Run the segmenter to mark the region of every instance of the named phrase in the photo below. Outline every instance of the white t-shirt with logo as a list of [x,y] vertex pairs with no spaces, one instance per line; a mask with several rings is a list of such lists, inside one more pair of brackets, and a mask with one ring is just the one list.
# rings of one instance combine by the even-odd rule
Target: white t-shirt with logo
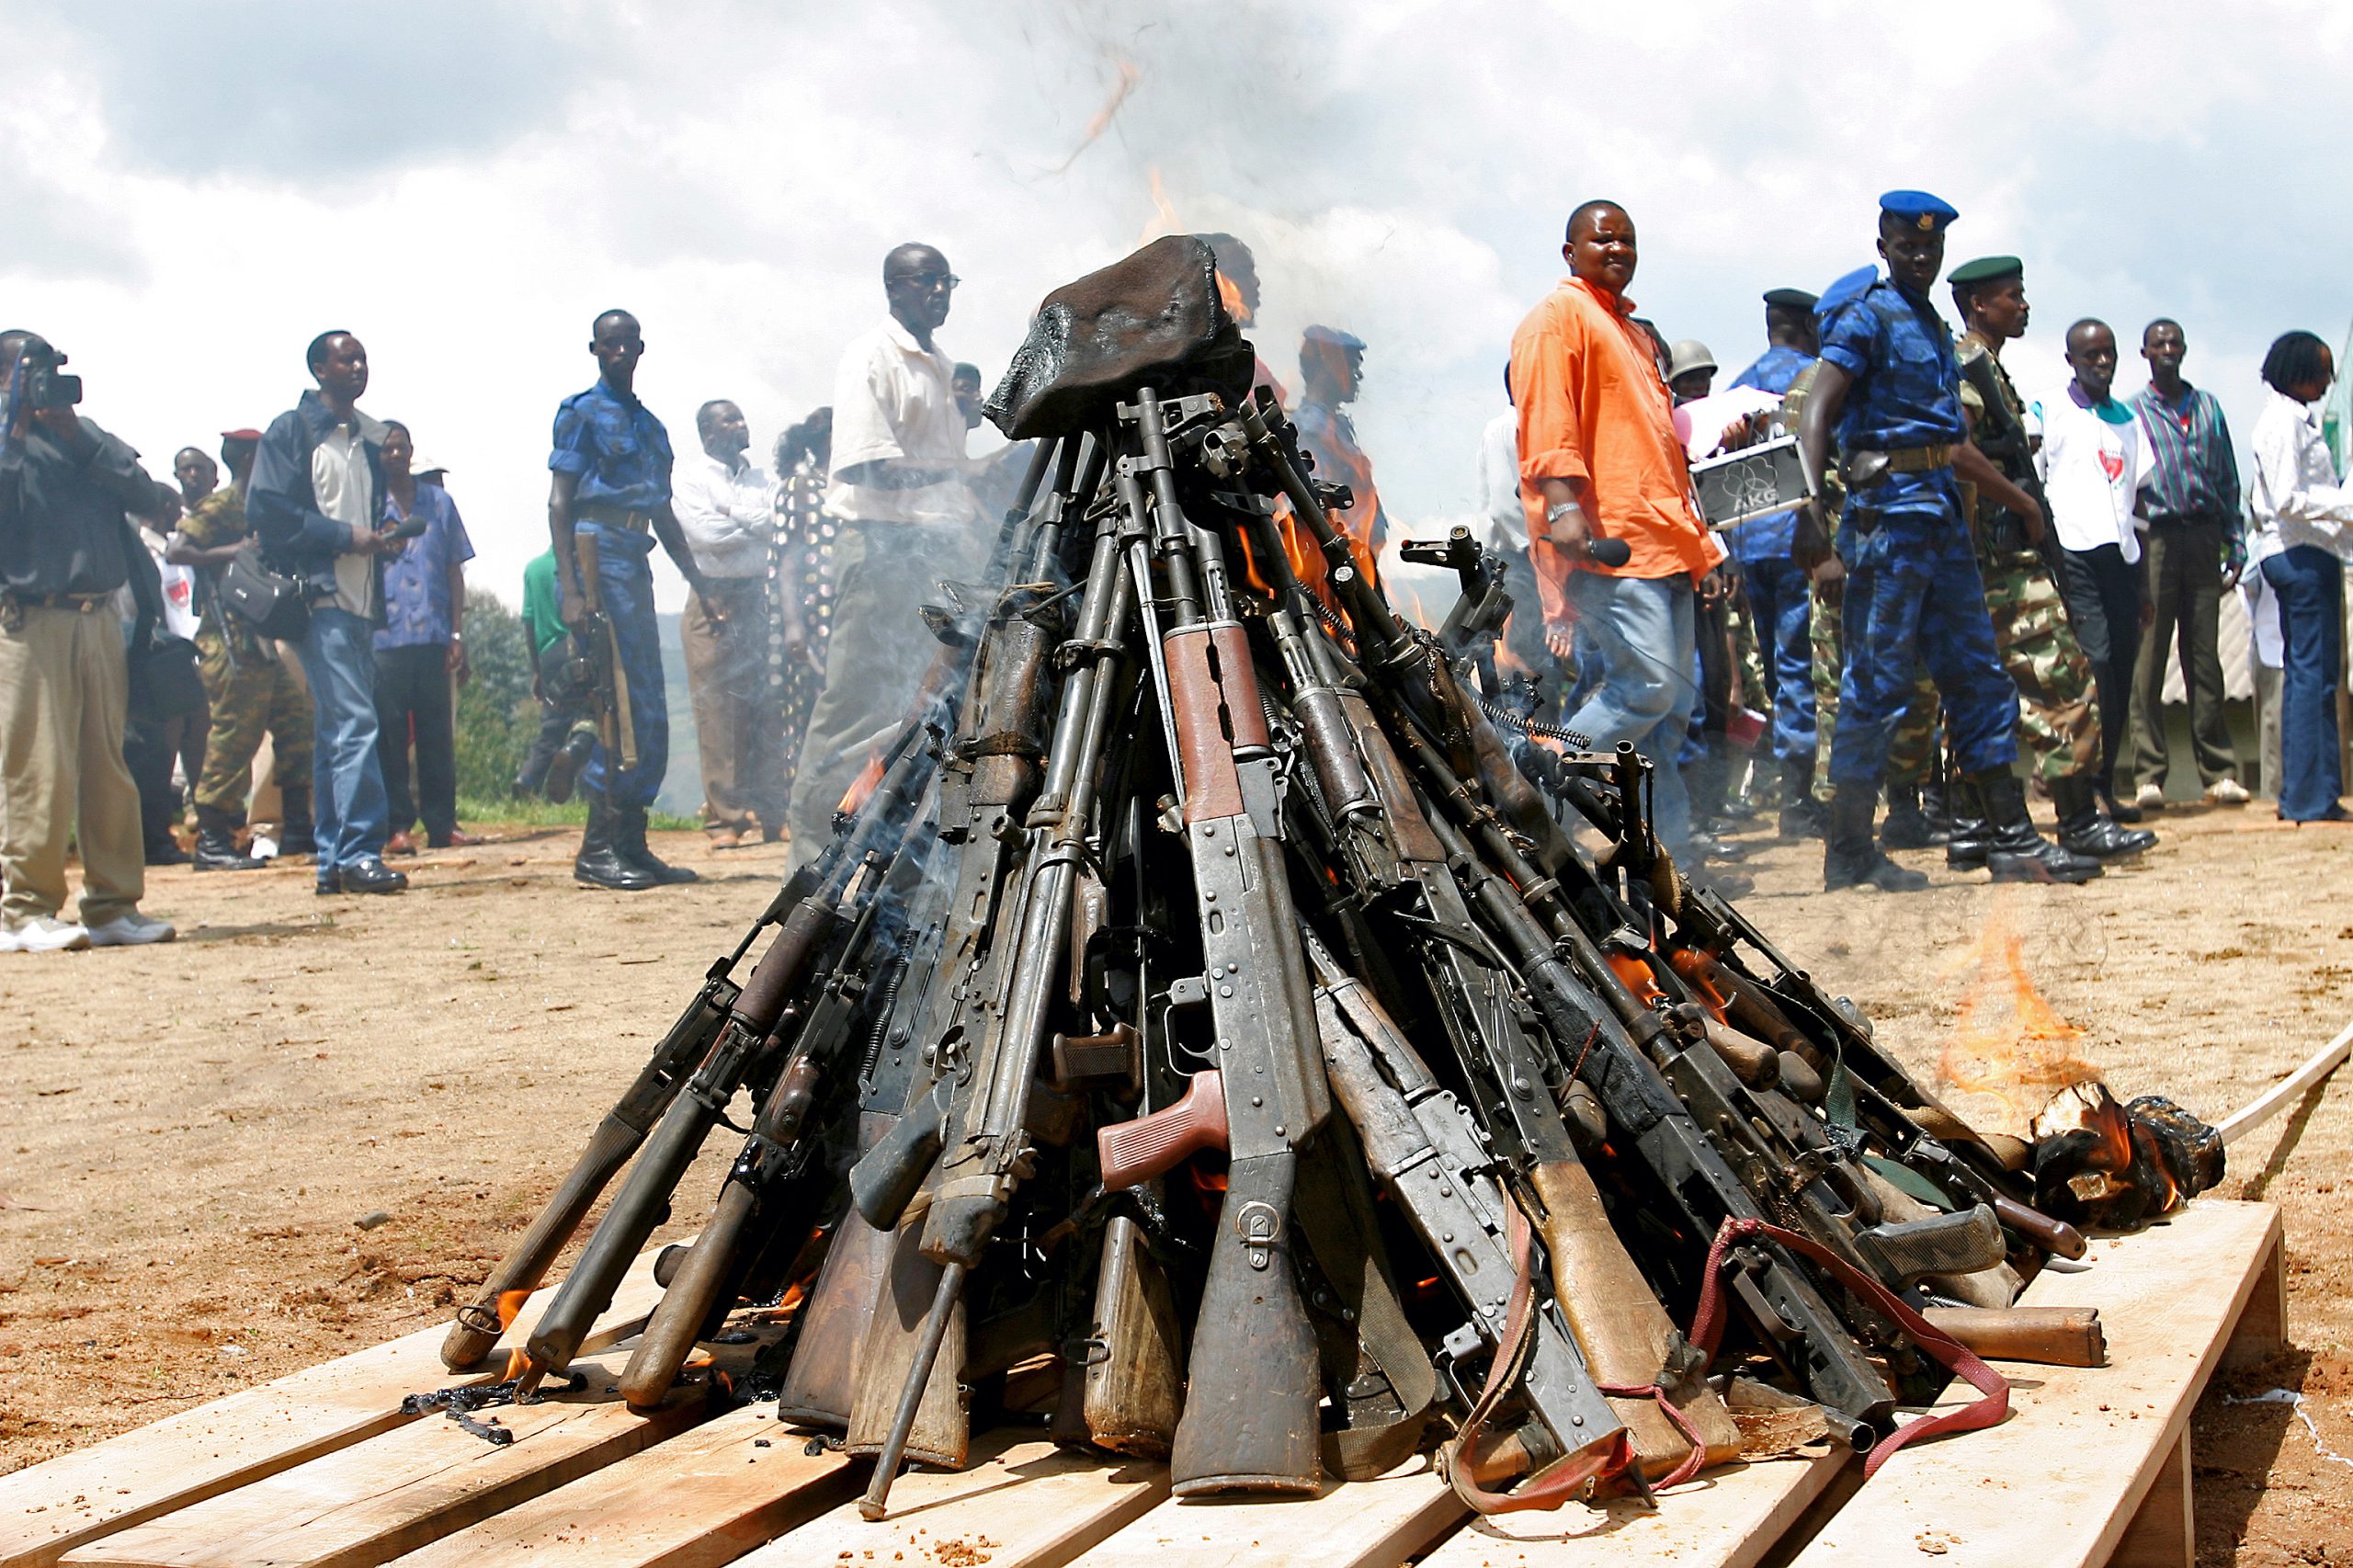
[[2030,403],[2025,418],[2029,434],[2041,437],[2036,463],[2049,501],[2050,521],[2062,548],[2079,552],[2117,544],[2127,564],[2139,562],[2143,549],[2132,512],[2145,459],[2136,419],[2130,406],[2111,397],[2094,409],[2078,403],[2071,381]]

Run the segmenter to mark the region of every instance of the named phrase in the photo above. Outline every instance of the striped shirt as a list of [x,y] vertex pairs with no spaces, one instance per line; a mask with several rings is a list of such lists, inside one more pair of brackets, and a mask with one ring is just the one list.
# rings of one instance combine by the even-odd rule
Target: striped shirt
[[2213,521],[2224,525],[2233,561],[2242,559],[2244,528],[2240,478],[2228,426],[2218,401],[2209,392],[2186,384],[2180,401],[2168,403],[2152,384],[2131,400],[2144,434],[2146,461],[2142,485],[2146,496],[2144,510],[2152,522]]

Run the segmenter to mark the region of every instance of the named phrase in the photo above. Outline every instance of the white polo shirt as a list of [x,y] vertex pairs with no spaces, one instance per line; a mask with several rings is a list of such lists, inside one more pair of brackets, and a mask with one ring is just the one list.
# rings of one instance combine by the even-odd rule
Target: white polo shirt
[[2111,397],[2097,408],[2085,408],[2074,398],[2071,381],[2030,403],[2025,419],[2029,433],[2042,437],[2036,460],[2049,502],[2050,522],[2063,549],[2081,553],[2107,545],[2118,545],[2127,564],[2137,562],[2143,552],[2132,513],[2143,460],[2138,422],[2131,407]]
[[826,509],[846,521],[896,523],[970,523],[979,516],[972,492],[961,477],[932,485],[897,489],[850,483],[842,477],[845,472],[869,462],[899,459],[920,465],[929,459],[946,467],[963,463],[967,431],[952,391],[953,360],[936,347],[926,351],[896,318],[890,317],[847,346],[834,385],[832,441]]

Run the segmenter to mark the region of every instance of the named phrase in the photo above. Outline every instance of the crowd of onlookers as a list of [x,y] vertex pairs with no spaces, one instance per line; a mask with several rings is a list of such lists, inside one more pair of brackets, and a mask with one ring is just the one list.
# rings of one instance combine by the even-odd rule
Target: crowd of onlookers
[[[2254,612],[2266,745],[2260,780],[2290,821],[2345,821],[2336,717],[2353,510],[2314,412],[2336,370],[2321,339],[2292,332],[2272,346],[2245,476],[2217,400],[2185,378],[2186,330],[2160,318],[2139,335],[2147,385],[2120,400],[2117,335],[2091,318],[2066,330],[2067,381],[2020,394],[2000,356],[2029,326],[2023,262],[1996,255],[1943,272],[1947,204],[1903,190],[1883,199],[1875,265],[1812,291],[1767,291],[1764,352],[1723,389],[1703,344],[1667,341],[1627,296],[1640,255],[1633,219],[1615,202],[1586,202],[1567,222],[1568,275],[1519,327],[1477,468],[1488,538],[1516,606],[1495,656],[1502,707],[1605,747],[1629,742],[1655,764],[1660,835],[1701,877],[1737,887],[1735,824],[1777,806],[1781,835],[1824,839],[1826,886],[1918,887],[1926,879],[1883,852],[1943,846],[1949,864],[2011,880],[2076,882],[2152,846],[2172,763],[2162,699],[2169,649],[2179,655],[2200,789],[2218,805],[2248,801],[2224,719],[2219,607],[2234,588]],[[233,872],[309,854],[321,893],[392,893],[407,881],[385,858],[472,841],[457,822],[454,691],[466,678],[466,525],[406,427],[366,415],[367,351],[350,332],[321,333],[306,354],[314,387],[272,423],[176,453],[167,485],[79,409],[80,382],[37,334],[0,334],[9,402],[0,457],[0,950],[164,941],[173,928],[137,912],[147,863]],[[938,344],[960,280],[938,249],[908,244],[884,258],[885,315],[844,350],[829,403],[784,432],[762,465],[739,403],[705,402],[685,454],[633,391],[643,333],[623,310],[591,324],[595,382],[557,409],[550,453],[549,544],[521,585],[542,724],[513,790],[587,802],[575,878],[629,892],[695,879],[647,846],[646,818],[666,769],[669,730],[649,557],[663,549],[690,590],[680,626],[711,847],[788,840],[796,864],[825,839],[837,806],[906,708],[927,658],[912,614],[936,583],[973,574],[1027,454],[970,455],[983,381]],[[1320,478],[1349,487],[1337,519],[1369,567],[1395,571],[1391,522],[1347,410],[1363,390],[1363,342],[1319,325],[1302,335],[1296,397],[1260,361],[1256,381],[1285,405]],[[1705,514],[1693,466],[1777,442],[1793,455],[1806,495],[1733,521]],[[1226,308],[1247,328],[1260,305],[1256,261],[1240,240],[1210,234]],[[64,915],[69,843],[85,868],[78,921]],[[2029,814],[2034,794],[2051,801],[2052,838]]]
[[[2066,329],[2067,381],[2021,395],[2001,365],[2001,349],[2029,327],[2023,261],[1992,255],[1944,272],[1945,234],[1956,210],[1925,191],[1893,191],[1881,201],[1878,260],[1814,292],[1782,287],[1764,295],[1767,350],[1722,392],[1704,345],[1668,342],[1626,295],[1640,256],[1634,222],[1618,203],[1586,202],[1566,225],[1568,276],[1515,334],[1507,381],[1515,409],[1491,425],[1479,463],[1497,546],[1543,605],[1542,633],[1509,640],[1537,710],[1599,746],[1631,742],[1656,765],[1661,836],[1705,877],[1739,883],[1720,830],[1763,798],[1778,798],[1783,835],[1824,837],[1825,887],[1921,888],[1927,879],[1884,851],[1944,846],[1948,865],[2016,881],[2078,882],[2156,842],[2138,823],[2165,802],[2171,760],[2163,700],[2169,649],[2180,656],[2200,788],[2218,806],[2249,801],[2225,722],[2219,630],[2222,596],[2237,588],[2249,599],[2261,664],[2285,669],[2259,685],[2268,754],[2261,780],[2291,822],[2345,821],[2336,704],[2343,664],[2342,556],[2353,551],[2353,492],[2341,490],[2315,408],[2335,378],[2327,346],[2300,331],[2272,346],[2245,483],[2219,402],[2185,378],[2186,330],[2161,317],[2140,334],[2148,384],[2127,401],[2116,395],[2117,335],[2090,317]],[[1777,511],[1704,514],[1693,469],[1778,439],[1804,482]],[[2052,801],[2056,837],[2043,837],[2029,812],[2034,793]],[[1961,333],[1957,341],[1935,290],[1942,281]]]

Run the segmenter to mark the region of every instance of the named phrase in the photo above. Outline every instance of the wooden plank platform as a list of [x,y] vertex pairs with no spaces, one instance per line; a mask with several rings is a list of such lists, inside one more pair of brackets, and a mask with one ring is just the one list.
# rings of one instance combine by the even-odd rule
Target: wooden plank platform
[[1683,1568],[1752,1568],[1855,1458],[1849,1451],[1836,1450],[1722,1467],[1662,1496],[1654,1509],[1633,1499],[1618,1499],[1600,1508],[1570,1507],[1556,1513],[1522,1513],[1485,1520],[1458,1533],[1424,1560],[1425,1568],[1637,1568],[1643,1564],[1677,1564]]
[[588,1387],[526,1406],[502,1406],[478,1414],[514,1436],[495,1448],[445,1415],[414,1422],[65,1553],[66,1568],[237,1568],[264,1562],[280,1568],[371,1568],[648,1448],[701,1420],[710,1409],[701,1387],[686,1392],[652,1418],[632,1414],[613,1389],[620,1369],[618,1363],[577,1363]]
[[2200,1199],[2181,1214],[2137,1236],[2096,1241],[2091,1269],[2072,1275],[2045,1271],[2024,1298],[2030,1305],[2097,1305],[2106,1331],[2111,1365],[2088,1369],[1995,1363],[2012,1380],[2012,1416],[1998,1427],[1904,1449],[1828,1521],[1795,1562],[1799,1568],[1859,1568],[1887,1563],[1896,1547],[1927,1549],[1943,1568],[2129,1564],[2132,1568],[2187,1568],[2193,1557],[2188,1481],[2190,1413],[2236,1334],[2276,1346],[2284,1336],[2277,1284],[2282,1232],[2273,1206]]
[[533,1568],[705,1568],[730,1562],[851,1497],[863,1483],[866,1467],[828,1449],[811,1456],[805,1440],[777,1423],[770,1406],[746,1406],[715,1418],[572,1484],[559,1488],[398,1560],[404,1568],[506,1568],[528,1562]]
[[835,1562],[943,1564],[949,1568],[1062,1568],[1080,1552],[1127,1526],[1169,1494],[1166,1467],[1138,1461],[1114,1467],[1101,1455],[1059,1449],[1050,1442],[1001,1431],[975,1444],[975,1462],[962,1471],[915,1471],[902,1475],[891,1490],[889,1518],[871,1522],[860,1517],[855,1501],[846,1502],[742,1560],[742,1568],[817,1568]]
[[[2039,1277],[2026,1304],[2100,1307],[2112,1362],[2100,1369],[2001,1364],[2013,1383],[2013,1416],[2000,1427],[1907,1448],[1867,1485],[1850,1455],[1814,1450],[1721,1469],[1663,1495],[1655,1511],[1631,1502],[1474,1520],[1423,1458],[1374,1483],[1328,1484],[1315,1497],[1278,1502],[1171,1499],[1165,1467],[1053,1448],[1034,1426],[981,1435],[967,1471],[909,1472],[894,1486],[889,1520],[866,1522],[855,1509],[869,1467],[777,1423],[770,1405],[631,1416],[595,1382],[578,1397],[495,1412],[517,1440],[494,1449],[441,1419],[393,1415],[397,1393],[453,1383],[433,1358],[438,1328],[283,1380],[0,1482],[2,1565],[65,1561],[64,1568],[231,1568],[231,1564],[426,1568],[703,1568],[738,1562],[751,1568],[1227,1568],[1266,1561],[1378,1568],[1413,1559],[1435,1568],[1745,1568],[1763,1563],[1833,1568],[1927,1554],[1988,1568],[2045,1563],[2185,1568],[2191,1540],[2188,1424],[2200,1392],[2225,1359],[2273,1353],[2285,1342],[2280,1226],[2271,1206],[2204,1199],[2143,1235],[2096,1241],[2089,1269]],[[654,1299],[646,1258],[598,1331],[599,1347],[632,1332]]]
[[[489,1381],[497,1374],[510,1350],[521,1346],[554,1292],[551,1285],[529,1298],[480,1373],[450,1374],[438,1358],[448,1326],[442,1324],[239,1393],[0,1478],[0,1568],[40,1568],[74,1548],[416,1420],[399,1412],[406,1393]],[[633,1266],[584,1345],[584,1354],[604,1349],[639,1329],[659,1297],[650,1252]]]
[[1327,1480],[1315,1498],[1279,1503],[1256,1503],[1221,1499],[1167,1499],[1076,1561],[1076,1568],[1233,1568],[1264,1562],[1284,1541],[1313,1540],[1318,1568],[1398,1564],[1421,1551],[1464,1518],[1469,1511],[1422,1457],[1373,1482],[1347,1484]]

